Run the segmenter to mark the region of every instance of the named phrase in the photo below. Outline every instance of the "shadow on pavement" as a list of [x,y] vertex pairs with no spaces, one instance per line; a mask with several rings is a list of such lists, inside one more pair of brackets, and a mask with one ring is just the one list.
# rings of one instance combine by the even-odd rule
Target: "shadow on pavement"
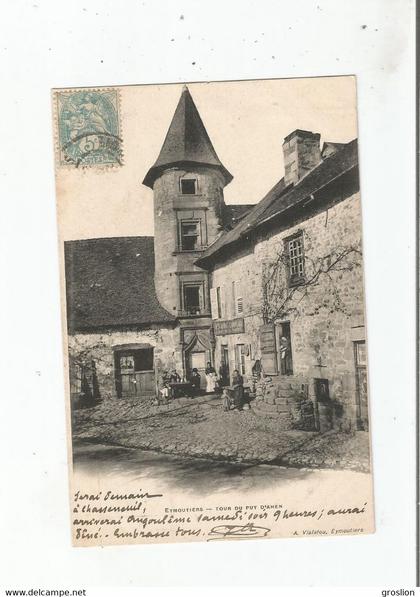
[[212,495],[229,491],[252,491],[282,484],[304,479],[313,474],[311,471],[277,466],[234,463],[196,458],[175,456],[157,452],[89,444],[80,444],[74,447],[73,459],[75,472],[82,472],[89,475],[98,475],[108,479],[125,477],[128,481],[159,482],[169,488],[175,488],[201,496]]

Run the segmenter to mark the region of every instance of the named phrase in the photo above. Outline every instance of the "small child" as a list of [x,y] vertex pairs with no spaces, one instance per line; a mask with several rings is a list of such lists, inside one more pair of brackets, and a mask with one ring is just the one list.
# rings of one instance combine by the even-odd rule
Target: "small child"
[[222,406],[224,411],[226,412],[230,410],[231,408],[231,399],[229,393],[229,391],[225,388],[224,387],[222,394]]
[[170,394],[170,390],[168,374],[167,371],[164,371],[162,376],[159,391],[160,396],[161,394],[161,398],[158,397],[159,402],[166,403],[168,399]]
[[167,400],[169,397],[169,391],[170,389],[168,384],[166,382],[160,390],[160,394],[161,393],[163,399]]

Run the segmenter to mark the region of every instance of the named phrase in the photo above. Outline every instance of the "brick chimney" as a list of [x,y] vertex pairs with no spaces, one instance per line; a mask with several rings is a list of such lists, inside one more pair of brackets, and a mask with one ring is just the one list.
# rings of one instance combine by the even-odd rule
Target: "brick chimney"
[[310,171],[319,164],[321,160],[320,143],[320,134],[298,129],[288,135],[284,140],[283,147],[285,175],[285,183],[287,187],[290,184],[295,184],[305,176]]

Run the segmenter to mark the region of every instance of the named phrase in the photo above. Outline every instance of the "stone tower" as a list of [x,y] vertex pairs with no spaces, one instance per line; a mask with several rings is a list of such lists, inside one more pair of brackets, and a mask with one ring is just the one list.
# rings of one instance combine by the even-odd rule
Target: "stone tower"
[[184,355],[183,368],[186,375],[194,365],[200,370],[203,362],[212,361],[212,340],[208,273],[194,264],[202,251],[214,242],[223,227],[224,204],[223,189],[232,180],[232,176],[219,160],[189,91],[185,85],[157,160],[145,176],[143,183],[154,191],[154,221],[155,285],[158,299],[163,307],[178,318],[180,326],[180,339]]

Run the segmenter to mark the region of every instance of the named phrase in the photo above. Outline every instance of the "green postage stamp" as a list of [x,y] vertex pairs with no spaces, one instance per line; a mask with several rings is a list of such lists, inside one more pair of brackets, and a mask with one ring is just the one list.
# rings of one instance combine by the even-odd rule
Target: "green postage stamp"
[[67,165],[78,167],[95,166],[114,166],[122,165],[122,144],[119,113],[119,89],[77,89],[79,90],[59,91],[55,93],[57,115],[59,164],[62,166]]

